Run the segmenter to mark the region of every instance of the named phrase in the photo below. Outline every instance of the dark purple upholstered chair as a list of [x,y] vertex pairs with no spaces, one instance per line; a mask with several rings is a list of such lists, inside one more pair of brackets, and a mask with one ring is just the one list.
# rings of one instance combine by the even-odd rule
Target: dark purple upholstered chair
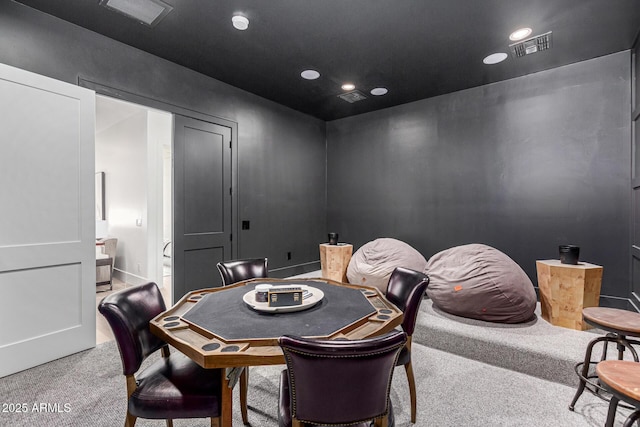
[[218,263],[217,267],[221,275],[223,282],[223,286],[227,286],[242,281],[255,278],[264,278],[268,277],[267,258],[261,258],[257,259],[251,259],[227,261]]
[[[257,259],[252,259],[236,260],[217,263],[217,267],[222,278],[223,286],[226,286],[246,280],[257,278],[264,278],[268,277],[267,258],[259,258]],[[240,379],[240,404],[243,423],[248,424],[247,396],[248,392],[249,371],[248,367],[244,367]]]
[[406,345],[402,350],[398,359],[398,366],[404,365],[408,379],[411,403],[411,422],[415,424],[417,408],[415,380],[411,360],[411,349],[412,335],[414,331],[418,312],[429,283],[429,277],[422,273],[412,270],[399,267],[394,270],[391,275],[387,287],[386,298],[404,312],[402,328],[408,337]]
[[393,373],[399,353],[406,343],[406,334],[401,331],[395,331],[387,335],[363,340],[319,340],[285,336],[279,338],[279,344],[284,352],[287,368],[281,375],[279,398],[279,427],[311,425],[346,425],[360,427],[368,427],[374,422],[376,426],[393,426],[394,422],[391,402],[389,396]]
[[[156,283],[148,283],[143,285],[126,289],[107,296],[100,303],[98,309],[107,320],[114,334],[120,353],[127,387],[128,405],[124,427],[133,427],[138,417],[152,419],[167,419],[167,426],[172,426],[172,419],[185,418],[202,418],[211,417],[211,425],[219,426],[221,407],[221,372],[217,369],[204,369],[178,351],[170,354],[168,345],[150,332],[149,321],[165,310],[165,305]],[[143,361],[156,350],[161,350],[163,357],[136,375]]]

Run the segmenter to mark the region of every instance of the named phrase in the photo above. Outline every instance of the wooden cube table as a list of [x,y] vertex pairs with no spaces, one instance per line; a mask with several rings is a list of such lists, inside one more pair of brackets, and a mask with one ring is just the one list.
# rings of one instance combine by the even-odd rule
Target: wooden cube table
[[353,246],[350,244],[340,243],[337,245],[332,245],[324,243],[320,245],[320,257],[322,273],[323,278],[332,280],[344,283],[348,282],[346,275],[347,269],[352,256]]
[[581,262],[577,265],[563,264],[558,260],[540,260],[536,262],[542,317],[553,325],[579,330],[584,330],[590,328],[583,319],[582,312],[583,308],[599,306],[600,293],[603,267],[597,265]]

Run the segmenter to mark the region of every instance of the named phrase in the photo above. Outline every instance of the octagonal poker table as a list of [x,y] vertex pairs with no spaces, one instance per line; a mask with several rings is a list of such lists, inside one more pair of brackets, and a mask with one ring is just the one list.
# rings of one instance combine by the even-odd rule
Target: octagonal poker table
[[[205,368],[221,368],[222,395],[221,427],[232,426],[232,389],[243,367],[263,365],[285,364],[284,356],[277,342],[278,337],[285,334],[328,339],[363,339],[389,332],[401,324],[403,317],[401,310],[387,300],[377,288],[341,283],[326,279],[265,279],[261,278],[242,282],[226,287],[204,289],[188,293],[172,307],[152,320],[149,325],[152,332]],[[282,313],[266,313],[253,310],[242,297],[260,283],[289,286],[304,285],[319,289],[325,294],[322,300],[306,310]]]
[[[385,298],[376,288],[341,283],[326,279],[254,279],[225,287],[204,289],[188,293],[170,309],[153,319],[150,323],[152,332],[188,356],[204,368],[222,368],[260,365],[283,364],[284,358],[277,342],[278,338],[285,334],[328,339],[362,339],[390,332],[402,322],[402,312]],[[304,285],[321,289],[325,298],[310,308],[298,312],[268,313],[256,311],[243,301],[243,295],[251,291],[259,283],[290,286]]]

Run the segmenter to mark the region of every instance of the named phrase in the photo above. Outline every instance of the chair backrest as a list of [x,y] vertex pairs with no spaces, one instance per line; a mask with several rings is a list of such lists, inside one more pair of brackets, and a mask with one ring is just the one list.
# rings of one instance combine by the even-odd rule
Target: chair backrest
[[103,253],[107,254],[112,260],[112,270],[114,265],[117,249],[117,243],[118,239],[116,238],[108,238],[103,240],[104,245],[103,248]]
[[115,258],[116,254],[117,244],[118,239],[116,238],[108,238],[103,240],[104,244],[104,252],[112,258]]
[[228,261],[218,263],[217,267],[221,275],[223,282],[223,286],[227,286],[242,281],[255,278],[264,278],[268,277],[267,258],[261,258],[257,259],[249,259]]
[[285,336],[279,338],[279,343],[284,353],[287,366],[291,399],[291,416],[300,421],[315,424],[348,424],[361,422],[387,415],[389,411],[389,398],[392,376],[399,352],[406,343],[406,334],[401,331],[395,331],[389,334],[365,340],[319,340]]
[[112,330],[119,348],[123,366],[123,374],[128,375],[135,374],[139,369],[141,364],[147,356],[166,345],[162,340],[151,333],[148,322],[167,308],[156,283],[150,282],[145,284],[122,290],[107,296],[101,301],[98,307],[99,312],[106,318]]
[[423,273],[400,267],[394,270],[391,275],[388,284],[386,294],[387,299],[403,311],[404,317],[402,325],[403,330],[410,336],[413,334],[419,308],[425,294],[426,289],[429,283],[429,277]]

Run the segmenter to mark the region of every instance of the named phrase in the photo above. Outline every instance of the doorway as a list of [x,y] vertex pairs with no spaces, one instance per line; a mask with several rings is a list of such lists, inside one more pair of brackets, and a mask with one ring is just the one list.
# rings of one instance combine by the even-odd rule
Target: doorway
[[[104,181],[104,220],[95,230],[104,230],[95,239],[117,239],[111,291],[108,286],[97,286],[96,304],[110,292],[152,281],[158,284],[167,304],[171,302],[172,284],[171,240],[172,232],[171,168],[172,164],[173,117],[171,113],[101,95],[96,95],[96,120],[95,151],[96,173],[102,173]],[[110,329],[102,317],[96,311],[97,343],[113,339]]]

